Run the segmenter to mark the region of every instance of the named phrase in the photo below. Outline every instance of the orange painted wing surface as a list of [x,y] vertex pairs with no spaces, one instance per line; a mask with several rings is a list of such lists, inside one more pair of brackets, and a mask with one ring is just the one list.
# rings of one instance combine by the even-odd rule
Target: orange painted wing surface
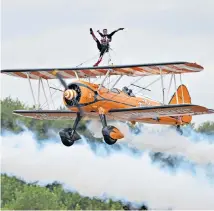
[[[76,118],[77,114],[77,113],[72,111],[66,110],[16,110],[12,112],[17,115],[26,117],[35,119],[44,120],[73,120]],[[84,112],[84,119],[99,119],[99,114],[95,112]],[[111,119],[111,117],[108,118]]]
[[75,119],[77,114],[76,113],[76,112],[69,111],[53,110],[15,110],[13,113],[17,115],[18,115],[35,119],[46,120],[66,120]]
[[142,107],[123,109],[113,109],[109,111],[109,115],[112,118],[120,120],[129,121],[139,121],[146,118],[153,118],[164,117],[168,116],[171,117],[175,116],[194,115],[209,114],[214,113],[214,110],[210,109],[197,105],[187,104],[188,105],[182,104],[184,105],[168,105],[162,106]]

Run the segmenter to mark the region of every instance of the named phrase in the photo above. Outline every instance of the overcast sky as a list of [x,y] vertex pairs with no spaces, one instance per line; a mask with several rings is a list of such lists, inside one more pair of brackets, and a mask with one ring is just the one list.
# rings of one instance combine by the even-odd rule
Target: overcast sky
[[[2,11],[1,21],[2,25],[1,50],[1,69],[10,68],[67,67],[72,67],[97,55],[97,51],[96,44],[89,33],[89,28],[92,27],[95,32],[99,29],[107,28],[111,31],[121,27],[126,29],[114,35],[111,45],[114,51],[110,53],[115,64],[128,64],[162,62],[183,61],[196,62],[204,67],[204,71],[199,73],[187,74],[183,76],[183,81],[187,86],[190,92],[192,99],[192,103],[201,105],[210,108],[214,108],[214,14],[214,0],[187,0],[189,1],[181,0],[176,1],[166,0],[135,0],[131,1],[125,0],[112,0],[104,1],[94,0],[86,1],[78,0],[74,1],[68,0],[2,0]],[[29,104],[33,103],[27,80],[1,75],[1,98],[8,96],[16,97]],[[209,120],[214,120],[214,115],[194,116],[193,122],[199,122]],[[161,98],[159,90],[156,86],[149,95]],[[61,97],[59,92],[56,101],[61,102]],[[86,64],[92,66],[96,59]],[[33,84],[36,89],[35,81]]]

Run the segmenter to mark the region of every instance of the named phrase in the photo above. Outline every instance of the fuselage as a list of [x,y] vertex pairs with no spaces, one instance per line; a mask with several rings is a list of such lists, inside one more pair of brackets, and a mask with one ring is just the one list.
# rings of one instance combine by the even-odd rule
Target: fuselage
[[[73,84],[77,85],[80,89],[81,92],[79,102],[79,103],[84,111],[91,112],[89,111],[97,112],[99,108],[100,107],[101,107],[107,111],[108,111],[112,109],[118,109],[135,107],[144,106],[154,106],[161,105],[159,102],[146,98],[131,96],[127,93],[121,90],[116,88],[110,89],[108,89],[102,86],[99,90],[99,84],[95,84],[84,81],[76,81],[69,85],[70,86]],[[64,104],[71,110],[76,112],[76,108],[69,105],[64,98]]]
[[[108,89],[102,85],[99,90],[99,84],[95,84],[84,81],[78,80],[68,85],[69,89],[77,91],[77,99],[78,103],[85,112],[93,112],[98,113],[100,108],[104,109],[106,113],[112,109],[120,109],[138,107],[157,106],[161,105],[161,103],[151,99],[143,97],[130,96],[129,94],[122,90],[116,89],[118,88]],[[173,117],[160,117],[162,118],[155,119],[147,118],[149,119],[144,119],[140,122],[154,123],[159,124],[167,124],[171,125],[180,124],[177,118]],[[78,111],[77,107],[67,100],[63,98],[64,103],[69,110],[77,112]]]

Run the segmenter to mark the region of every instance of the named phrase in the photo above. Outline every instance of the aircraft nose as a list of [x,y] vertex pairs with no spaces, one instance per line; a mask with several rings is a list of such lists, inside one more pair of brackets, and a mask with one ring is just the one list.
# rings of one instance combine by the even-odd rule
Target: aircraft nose
[[76,98],[77,94],[75,90],[71,90],[69,89],[64,92],[64,97],[68,100],[73,100],[71,99]]

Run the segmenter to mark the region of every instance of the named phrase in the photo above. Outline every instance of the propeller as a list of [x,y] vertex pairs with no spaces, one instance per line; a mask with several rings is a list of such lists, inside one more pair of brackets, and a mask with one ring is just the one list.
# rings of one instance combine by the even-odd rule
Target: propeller
[[66,91],[68,88],[68,87],[65,81],[62,77],[58,72],[59,71],[54,70],[53,73],[58,79],[60,81],[62,85],[65,89]]
[[77,107],[79,112],[82,117],[83,115],[83,111],[80,105],[76,99],[77,94],[75,90],[70,90],[67,85],[65,81],[62,76],[61,76],[57,70],[55,70],[51,73],[53,73],[61,83],[62,85],[65,89],[64,93],[64,97],[69,100],[72,100],[73,101],[75,106]]

